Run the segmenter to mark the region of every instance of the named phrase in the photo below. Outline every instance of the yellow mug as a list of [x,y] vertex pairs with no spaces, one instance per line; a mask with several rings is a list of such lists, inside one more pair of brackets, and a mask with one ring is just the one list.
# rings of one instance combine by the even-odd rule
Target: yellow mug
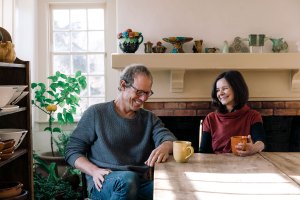
[[194,154],[194,149],[191,145],[191,142],[187,141],[173,141],[173,156],[176,162],[178,162],[182,163],[187,162],[190,157]]

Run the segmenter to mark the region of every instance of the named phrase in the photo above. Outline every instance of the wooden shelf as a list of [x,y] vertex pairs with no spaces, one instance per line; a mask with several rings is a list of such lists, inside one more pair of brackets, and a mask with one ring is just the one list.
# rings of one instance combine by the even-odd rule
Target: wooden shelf
[[18,110],[12,111],[1,111],[0,109],[0,116],[2,116],[15,113],[25,111],[26,109],[26,107],[22,107],[18,108]]
[[121,70],[126,66],[135,63],[143,64],[151,70],[158,70],[160,71],[165,70],[170,71],[171,77],[171,88],[173,88],[174,92],[179,92],[183,89],[184,77],[185,70],[225,70],[229,69],[244,70],[251,70],[255,71],[266,70],[274,71],[279,70],[287,70],[291,72],[291,88],[296,91],[300,91],[300,53],[165,53],[133,54],[120,54],[114,53],[112,56],[112,68],[115,69]]
[[4,165],[8,164],[14,160],[27,153],[29,151],[26,149],[19,149],[15,151],[13,155],[13,156],[6,160],[0,160],[0,167],[4,166]]
[[28,130],[26,135],[21,144],[10,159],[0,161],[0,176],[1,181],[19,181],[24,185],[23,188],[28,191],[28,199],[34,199],[33,190],[33,158],[32,145],[31,110],[30,77],[30,67],[28,61],[23,61],[17,58],[14,63],[6,63],[0,62],[0,85],[26,85],[28,86],[25,90],[29,91],[29,94],[27,95],[17,103],[19,109],[10,112],[6,111],[0,111],[0,129],[23,129]]

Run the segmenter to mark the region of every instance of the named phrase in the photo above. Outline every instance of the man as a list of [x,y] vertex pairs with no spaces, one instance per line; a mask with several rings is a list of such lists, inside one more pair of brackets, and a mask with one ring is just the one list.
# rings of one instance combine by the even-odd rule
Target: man
[[125,199],[153,199],[153,181],[149,179],[145,176],[151,167],[157,163],[167,161],[170,153],[172,153],[172,141],[176,140],[175,136],[163,125],[160,119],[151,112],[141,108],[143,104],[153,93],[151,89],[153,81],[151,73],[145,66],[139,65],[133,65],[125,68],[120,77],[119,90],[120,92],[114,101],[99,104],[91,106],[83,115],[72,135],[67,146],[65,158],[69,164],[79,169],[87,175],[88,186],[92,199],[116,199],[120,200]]

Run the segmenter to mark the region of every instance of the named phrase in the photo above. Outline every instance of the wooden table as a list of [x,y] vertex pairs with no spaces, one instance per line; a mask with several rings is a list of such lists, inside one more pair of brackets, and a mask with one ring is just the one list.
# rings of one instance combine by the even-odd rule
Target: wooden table
[[190,200],[198,199],[205,200],[258,200],[262,199],[281,200],[296,200],[300,199],[300,153],[263,153],[245,157],[240,157],[229,154],[201,154],[197,153],[192,156],[188,163],[176,163],[172,157],[165,163],[160,163],[155,166],[154,175],[154,200],[181,200],[179,199]]

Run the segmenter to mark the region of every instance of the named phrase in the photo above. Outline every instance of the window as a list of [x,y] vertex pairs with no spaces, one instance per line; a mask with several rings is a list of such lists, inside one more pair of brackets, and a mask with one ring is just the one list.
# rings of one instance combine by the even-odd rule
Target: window
[[105,55],[104,14],[105,10],[100,5],[96,6],[95,5],[89,6],[85,5],[82,6],[55,5],[51,6],[51,14],[50,43],[49,47],[51,66],[50,72],[54,74],[57,70],[69,75],[75,74],[76,71],[80,70],[87,78],[87,89],[81,93],[80,109],[78,112],[79,115],[89,106],[96,103],[105,102],[105,82],[104,77],[105,69]]

